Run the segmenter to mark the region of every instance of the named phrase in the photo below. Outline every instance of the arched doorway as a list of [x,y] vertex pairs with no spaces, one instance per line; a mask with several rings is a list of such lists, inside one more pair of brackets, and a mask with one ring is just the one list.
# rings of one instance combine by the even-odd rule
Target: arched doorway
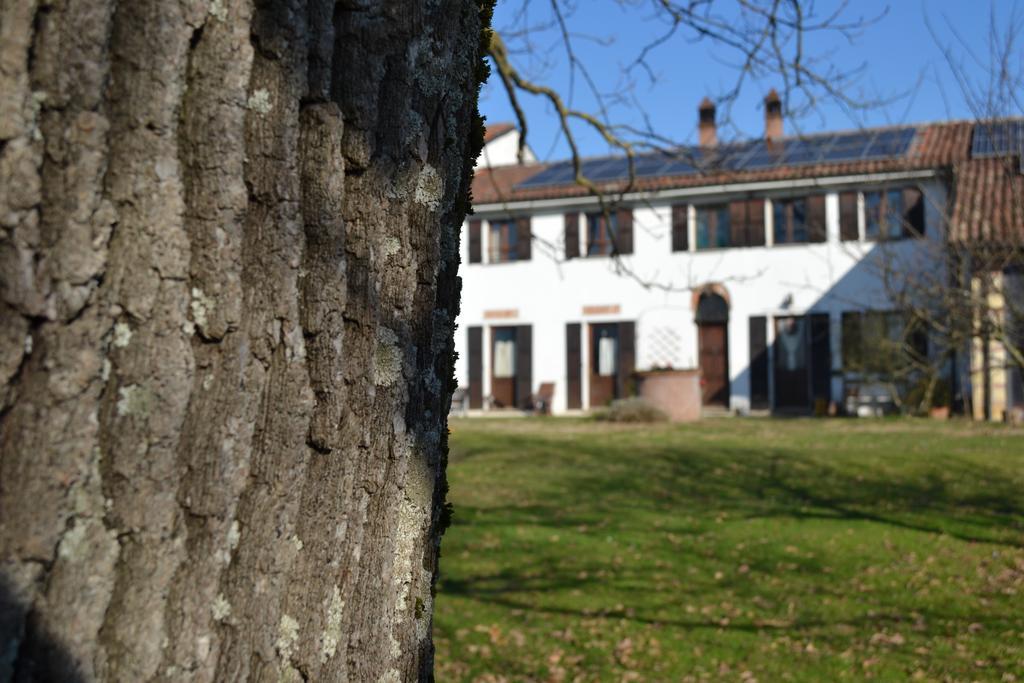
[[728,331],[729,305],[724,296],[709,288],[700,293],[697,303],[695,320],[698,327],[699,364],[702,376],[702,403],[706,406],[717,406],[729,408]]

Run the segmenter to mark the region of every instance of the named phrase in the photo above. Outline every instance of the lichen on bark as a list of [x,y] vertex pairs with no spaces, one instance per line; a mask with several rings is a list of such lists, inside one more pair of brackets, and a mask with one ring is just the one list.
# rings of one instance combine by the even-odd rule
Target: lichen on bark
[[0,632],[0,679],[48,680],[428,680],[431,676],[430,609],[445,508],[446,424],[453,364],[452,331],[458,303],[458,231],[469,204],[469,178],[483,132],[476,106],[489,4],[462,0],[411,0],[396,8],[368,0],[194,0],[22,1],[0,9],[0,399],[0,551],[5,610]]

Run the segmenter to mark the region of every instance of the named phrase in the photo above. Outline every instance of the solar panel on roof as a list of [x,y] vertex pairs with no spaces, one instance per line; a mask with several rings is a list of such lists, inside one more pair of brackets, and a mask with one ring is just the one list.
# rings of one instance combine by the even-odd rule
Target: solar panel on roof
[[[687,175],[722,171],[741,172],[810,164],[848,162],[870,159],[898,158],[906,155],[916,136],[917,128],[912,125],[898,128],[786,139],[772,143],[761,140],[720,145],[712,149],[695,147],[681,148],[675,156],[660,151],[635,157],[634,173],[636,177]],[[993,127],[988,135],[975,134],[973,151],[976,155],[990,153],[983,150],[1021,149],[1024,144],[1024,121],[1014,121],[1011,126]],[[582,168],[584,175],[593,181],[626,180],[629,176],[629,163],[627,157],[607,157],[583,161]],[[560,162],[521,183],[516,187],[527,188],[568,184],[574,182],[575,172],[571,162]]]
[[972,139],[972,157],[987,157],[1017,154],[1024,156],[1024,120],[1011,120],[975,124]]
[[697,168],[692,161],[684,159],[678,159],[668,163],[661,171],[662,174],[667,176],[678,175],[689,175],[697,172]]
[[543,170],[517,185],[517,187],[538,187],[565,184],[571,182],[574,177],[574,172],[572,164],[568,162],[563,162],[551,166]]
[[582,168],[584,176],[594,181],[601,181],[629,177],[628,164],[628,159],[624,158],[614,158],[584,163]]
[[759,142],[754,145],[752,150],[748,155],[743,158],[737,166],[736,170],[753,170],[773,167],[778,165],[781,155],[781,150],[777,147],[768,145],[763,142]]
[[785,142],[782,149],[782,153],[780,161],[781,165],[812,163],[817,162],[820,157],[822,150],[821,140],[802,140],[798,139]]
[[638,157],[635,160],[635,172],[637,176],[652,176],[661,174],[662,169],[668,165],[671,161],[666,155],[660,154],[652,154]]
[[864,152],[864,158],[884,158],[901,155],[906,152],[916,133],[915,129],[896,129],[879,131]]
[[821,161],[831,163],[849,161],[855,161],[861,159],[871,141],[871,135],[864,133],[836,135],[830,147],[821,157]]

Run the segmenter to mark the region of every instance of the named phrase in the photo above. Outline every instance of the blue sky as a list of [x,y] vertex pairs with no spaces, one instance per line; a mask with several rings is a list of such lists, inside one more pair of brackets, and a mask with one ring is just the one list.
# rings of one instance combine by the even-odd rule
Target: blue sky
[[[850,41],[833,34],[808,38],[807,53],[825,56],[842,71],[863,67],[854,95],[867,99],[897,97],[890,105],[850,115],[834,102],[826,101],[798,121],[787,121],[787,131],[811,132],[900,123],[973,118],[940,45],[951,45],[970,78],[979,78],[980,69],[955,36],[978,48],[978,58],[985,58],[993,12],[1002,24],[1013,15],[1024,17],[1024,4],[1015,0],[850,0],[846,19],[882,17]],[[631,99],[641,105],[621,105],[610,114],[613,121],[642,125],[644,114],[657,132],[677,141],[696,141],[696,105],[706,95],[717,96],[735,83],[737,71],[728,61],[732,55],[725,49],[676,37],[655,51],[650,63],[657,79],[653,83],[640,71],[634,72]],[[646,0],[575,0],[576,11],[568,20],[570,30],[582,36],[574,42],[579,54],[589,65],[600,90],[625,93],[622,69],[643,45],[661,30]],[[528,54],[512,57],[524,73],[564,93],[568,91],[568,63],[555,33],[538,34],[534,50]],[[549,108],[540,98],[524,97],[522,102],[529,118],[531,147],[544,159],[563,158],[569,154]],[[763,128],[762,96],[772,87],[781,85],[770,75],[758,81],[748,80],[732,110],[733,127],[724,137],[761,135]],[[489,122],[513,121],[513,113],[496,74],[483,90],[481,109]],[[498,0],[494,25],[499,31],[510,26],[527,0]],[[608,154],[608,147],[595,135],[580,129],[581,151],[586,155]],[[582,109],[593,110],[594,103],[577,79],[573,104]],[[547,15],[548,0],[535,0],[527,6],[534,22],[543,21]],[[819,15],[838,4],[835,0],[816,0]],[[734,0],[719,0],[728,8]]]

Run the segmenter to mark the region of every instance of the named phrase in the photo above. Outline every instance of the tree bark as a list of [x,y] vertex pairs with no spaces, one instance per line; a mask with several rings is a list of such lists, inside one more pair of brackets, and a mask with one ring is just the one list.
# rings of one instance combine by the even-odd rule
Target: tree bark
[[0,0],[0,681],[398,681],[430,679],[432,594],[445,509],[446,418],[452,386],[453,331],[458,302],[458,234],[468,203],[470,168],[483,136],[476,106],[487,1],[460,0]]

